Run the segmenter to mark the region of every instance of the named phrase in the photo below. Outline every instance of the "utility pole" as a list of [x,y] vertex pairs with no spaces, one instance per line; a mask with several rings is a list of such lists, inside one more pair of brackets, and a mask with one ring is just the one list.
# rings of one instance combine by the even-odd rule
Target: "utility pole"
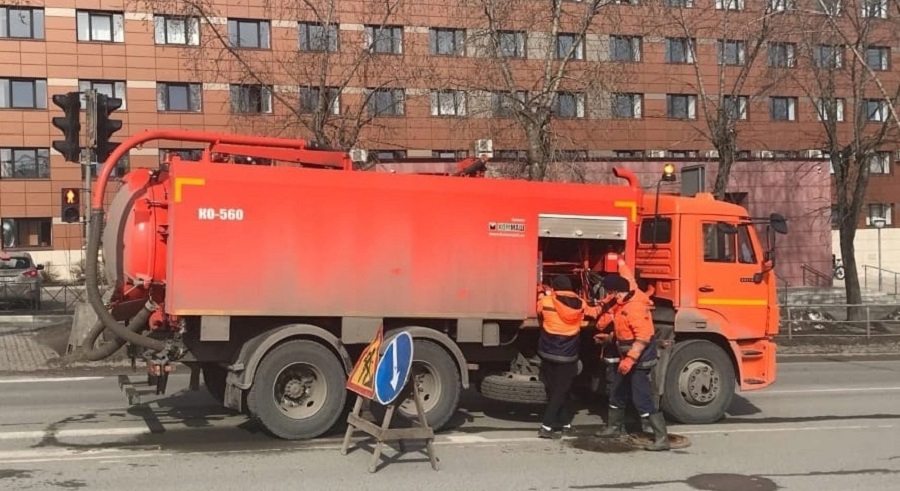
[[85,247],[90,236],[91,218],[91,180],[94,163],[93,149],[95,146],[97,138],[97,92],[93,89],[89,89],[85,91],[86,107],[86,141],[81,150],[80,157],[80,161],[83,171],[84,184],[82,204],[84,202],[85,238]]

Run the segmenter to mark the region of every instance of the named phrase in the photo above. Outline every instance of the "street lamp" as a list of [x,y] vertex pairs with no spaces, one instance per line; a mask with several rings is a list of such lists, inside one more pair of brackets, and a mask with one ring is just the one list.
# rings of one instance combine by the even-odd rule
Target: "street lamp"
[[881,240],[881,230],[886,224],[886,219],[883,217],[876,217],[872,219],[872,224],[876,227],[877,231],[878,253],[878,289],[880,293],[882,290],[882,267]]

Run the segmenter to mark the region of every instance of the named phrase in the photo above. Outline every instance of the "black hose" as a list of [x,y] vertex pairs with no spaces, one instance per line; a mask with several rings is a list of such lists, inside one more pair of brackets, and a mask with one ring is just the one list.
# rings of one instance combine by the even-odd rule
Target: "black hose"
[[[141,325],[135,323],[145,317],[150,318],[148,310],[153,304],[151,299],[143,310],[134,316],[128,327],[123,326],[115,319],[102,302],[98,281],[98,259],[99,247],[104,220],[104,211],[96,209],[92,211],[90,234],[88,241],[86,256],[86,289],[88,301],[98,316],[100,322],[117,336],[122,341],[156,351],[164,351],[167,344],[163,341],[150,338],[136,333],[137,327]],[[133,327],[135,331],[130,330]]]
[[[96,361],[101,360],[110,356],[126,344],[125,340],[117,336],[112,340],[108,341],[95,349],[88,350],[86,347],[92,347],[102,332],[106,330],[106,326],[98,319],[82,344],[81,356],[88,361]],[[131,332],[136,333],[144,328],[148,325],[149,318],[156,307],[154,303],[148,302],[131,320],[126,328]]]

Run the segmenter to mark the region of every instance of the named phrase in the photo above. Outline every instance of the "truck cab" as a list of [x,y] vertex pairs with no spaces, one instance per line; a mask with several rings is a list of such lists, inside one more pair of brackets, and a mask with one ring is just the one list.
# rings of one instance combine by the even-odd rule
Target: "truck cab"
[[[724,415],[730,405],[736,385],[743,391],[765,388],[774,381],[776,344],[772,341],[778,330],[778,311],[774,270],[774,232],[786,233],[784,219],[774,214],[766,220],[751,218],[743,207],[714,199],[710,193],[700,193],[692,197],[669,195],[645,195],[636,256],[636,271],[655,302],[654,319],[662,346],[661,363],[655,376],[663,408],[676,419],[688,423],[708,422]],[[761,226],[765,228],[765,241],[760,240],[756,229]]]

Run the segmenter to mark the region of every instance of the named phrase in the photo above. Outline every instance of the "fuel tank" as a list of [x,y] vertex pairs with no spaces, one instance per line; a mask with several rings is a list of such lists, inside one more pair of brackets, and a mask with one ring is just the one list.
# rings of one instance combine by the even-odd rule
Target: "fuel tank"
[[146,298],[151,286],[164,286],[166,281],[166,243],[168,235],[168,199],[170,195],[168,173],[147,169],[135,169],[123,178],[122,185],[109,206],[102,239],[105,276],[110,285],[115,285],[115,297],[124,300]]

